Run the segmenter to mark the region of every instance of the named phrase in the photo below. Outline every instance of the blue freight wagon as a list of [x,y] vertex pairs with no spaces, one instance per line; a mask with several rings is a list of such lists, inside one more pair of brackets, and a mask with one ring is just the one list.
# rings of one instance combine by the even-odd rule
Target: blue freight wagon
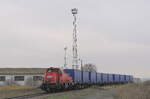
[[81,71],[80,70],[72,69],[64,69],[64,72],[68,73],[73,79],[73,82],[76,83],[82,83],[82,78]]
[[113,74],[108,74],[108,81],[109,83],[113,83]]
[[90,83],[96,83],[96,72],[89,72],[89,75]]
[[125,82],[125,75],[119,75],[120,77],[120,81],[121,83]]
[[102,73],[97,73],[96,77],[97,81],[97,83],[100,83],[98,84],[102,83]]
[[117,74],[113,74],[113,79],[115,83],[119,83],[120,82],[119,75]]
[[130,81],[130,76],[129,75],[125,75],[125,81],[126,83]]
[[90,83],[89,72],[87,71],[82,71],[82,83]]
[[107,83],[108,81],[108,74],[106,73],[102,73],[102,79],[103,83]]
[[133,82],[133,76],[130,75],[129,78],[129,82]]

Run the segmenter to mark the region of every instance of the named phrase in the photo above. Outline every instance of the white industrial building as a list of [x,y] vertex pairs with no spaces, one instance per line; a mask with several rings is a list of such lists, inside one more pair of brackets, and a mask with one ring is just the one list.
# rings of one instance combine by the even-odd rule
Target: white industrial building
[[40,86],[42,83],[43,75],[46,69],[44,68],[0,68],[0,86],[7,85],[15,84],[18,85],[27,85],[36,86]]

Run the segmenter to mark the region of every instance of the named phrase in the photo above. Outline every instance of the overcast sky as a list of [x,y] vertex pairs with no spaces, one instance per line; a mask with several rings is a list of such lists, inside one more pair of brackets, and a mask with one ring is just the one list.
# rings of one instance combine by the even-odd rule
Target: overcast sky
[[64,63],[63,59],[64,53],[64,47],[68,45],[68,63],[71,68],[71,63],[72,31],[73,27],[72,24],[73,18],[70,9],[75,7],[79,9],[78,16],[78,42],[79,54],[82,59],[84,63],[91,63],[95,64],[100,72],[116,73],[127,74],[131,74],[137,77],[150,77],[150,11],[150,0],[1,0],[0,3],[0,67],[47,67],[54,66],[61,67]]

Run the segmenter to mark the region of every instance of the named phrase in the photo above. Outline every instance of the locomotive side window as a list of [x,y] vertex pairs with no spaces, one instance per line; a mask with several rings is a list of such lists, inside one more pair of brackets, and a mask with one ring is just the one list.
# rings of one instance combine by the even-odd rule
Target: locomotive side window
[[58,72],[58,69],[53,69],[49,68],[51,69],[47,69],[47,72]]
[[6,80],[5,76],[0,76],[0,81],[5,81]]
[[51,69],[47,69],[47,72],[52,72],[52,70]]
[[15,81],[24,81],[24,76],[15,76],[14,80],[15,78]]

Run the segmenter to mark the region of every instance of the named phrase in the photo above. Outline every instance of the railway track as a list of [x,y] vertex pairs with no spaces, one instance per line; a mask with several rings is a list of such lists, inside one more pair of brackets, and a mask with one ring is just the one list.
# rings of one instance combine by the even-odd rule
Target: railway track
[[[5,95],[6,96],[8,97],[0,97],[0,99],[28,99],[34,97],[43,96],[47,94],[47,95],[49,94],[43,91],[40,91],[42,90],[38,87],[36,88],[27,89],[23,89],[19,90],[21,89],[17,90],[8,90],[7,93],[13,94],[10,92],[14,92],[14,95],[11,96],[10,94],[10,96],[8,95],[9,96]],[[6,92],[7,91],[2,92],[4,91],[0,92],[0,93],[5,94]],[[25,93],[27,94],[22,94]],[[16,92],[16,96],[15,94]],[[28,92],[30,93],[27,93]]]
[[[68,92],[68,91],[71,92],[71,91],[77,91],[77,90],[65,90],[65,91],[51,92],[51,94],[46,92],[35,93],[35,94],[20,95],[21,96],[9,97],[9,98],[3,98],[3,99],[30,99],[30,98],[39,97],[39,96],[49,96],[49,95],[56,94],[56,93],[63,93],[63,92]],[[38,88],[35,88],[35,89],[38,89]],[[79,89],[78,90],[79,90]],[[81,90],[81,89],[80,89]]]
[[47,95],[47,93],[45,92],[41,92],[43,93],[38,93],[25,95],[13,97],[7,98],[3,98],[6,99],[24,99],[33,98],[34,97]]

